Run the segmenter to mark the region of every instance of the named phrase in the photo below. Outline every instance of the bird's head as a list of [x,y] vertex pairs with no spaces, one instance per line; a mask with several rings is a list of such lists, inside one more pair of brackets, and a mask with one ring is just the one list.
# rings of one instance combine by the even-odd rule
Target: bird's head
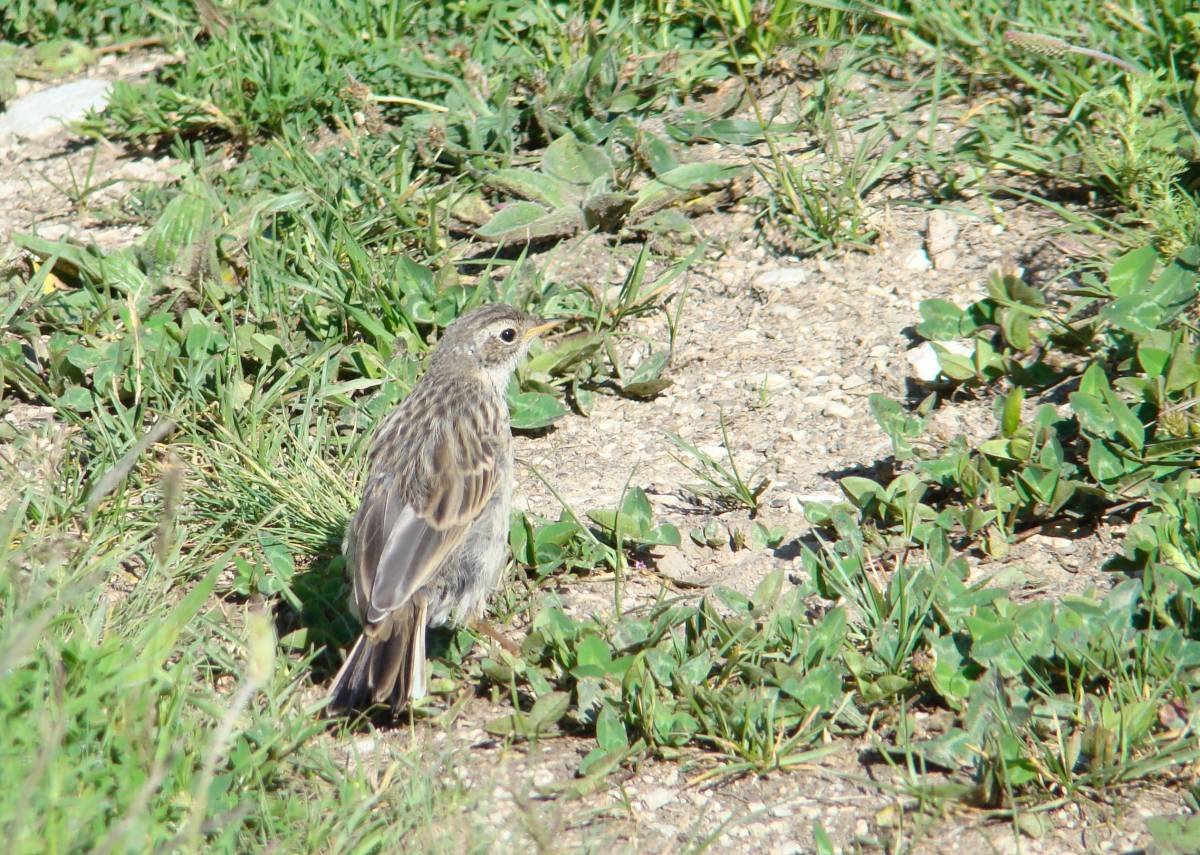
[[524,356],[534,338],[556,325],[556,321],[549,322],[506,304],[499,303],[482,306],[466,313],[453,322],[446,330],[433,355],[431,369],[463,368],[463,363],[487,376],[500,390],[504,389],[519,360]]

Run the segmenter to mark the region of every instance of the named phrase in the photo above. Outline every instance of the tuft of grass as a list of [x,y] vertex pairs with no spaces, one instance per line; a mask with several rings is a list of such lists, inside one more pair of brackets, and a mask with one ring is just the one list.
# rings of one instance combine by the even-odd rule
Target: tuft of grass
[[760,498],[770,485],[768,477],[758,477],[764,462],[747,476],[742,475],[735,460],[724,413],[720,413],[720,427],[725,459],[724,463],[674,434],[668,434],[668,439],[694,462],[678,457],[674,458],[703,483],[687,488],[697,496],[711,502],[724,509],[743,507],[753,513],[758,510]]
[[[373,849],[400,824],[418,832],[461,808],[466,795],[455,787],[430,786],[425,775],[406,776],[388,790],[379,790],[367,765],[348,763],[322,733],[326,728],[301,689],[311,656],[276,655],[277,643],[269,614],[214,597],[222,573],[247,540],[229,537],[218,525],[179,522],[175,543],[159,555],[149,515],[128,500],[82,520],[69,510],[85,486],[77,463],[64,459],[51,481],[19,490],[0,517],[0,711],[7,773],[26,782],[0,795],[3,834],[16,852],[73,849],[121,850],[144,847],[244,849],[275,842],[291,849],[335,848],[358,852]],[[159,505],[147,491],[142,507]]]

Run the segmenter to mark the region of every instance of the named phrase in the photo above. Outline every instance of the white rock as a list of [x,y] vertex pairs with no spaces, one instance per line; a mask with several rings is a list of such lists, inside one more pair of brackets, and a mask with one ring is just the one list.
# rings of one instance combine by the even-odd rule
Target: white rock
[[954,248],[959,232],[958,224],[952,216],[944,211],[931,211],[927,219],[926,238],[926,248],[935,268],[939,270],[951,269],[957,262],[957,254]]
[[907,351],[905,355],[916,377],[925,382],[931,382],[937,379],[940,373],[938,358],[930,342],[922,342],[921,344]]
[[655,788],[647,793],[642,799],[643,803],[647,811],[657,811],[671,802],[675,800],[676,796],[675,792],[667,788]]
[[655,829],[659,835],[668,840],[672,840],[678,837],[679,831],[676,826],[668,823],[655,823]]
[[754,391],[759,391],[765,387],[768,393],[776,393],[788,389],[791,385],[790,378],[782,374],[771,372],[766,372],[762,374],[752,375],[745,378],[743,382],[746,387]]
[[770,307],[769,311],[773,315],[789,321],[799,321],[804,317],[805,313],[801,307],[789,304],[779,303]]
[[671,547],[663,547],[661,557],[656,560],[657,568],[664,576],[675,579],[684,578],[693,573],[693,568],[692,564],[680,549]]
[[841,419],[848,419],[853,416],[853,412],[851,408],[842,402],[830,400],[826,403],[822,411],[825,415]]
[[926,271],[932,268],[932,264],[924,249],[919,248],[914,250],[904,259],[903,264],[904,268],[908,270],[919,271]]
[[71,223],[49,223],[38,227],[36,232],[38,237],[51,241],[61,241],[68,237],[79,238],[81,231],[77,224]]
[[123,168],[121,177],[128,180],[148,182],[163,181],[169,174],[170,163],[168,159],[156,160],[149,158],[143,158],[126,163]]
[[950,270],[956,267],[958,263],[958,254],[956,250],[952,249],[947,249],[933,257],[934,268],[939,271]]
[[[916,377],[925,382],[932,382],[940,376],[940,366],[936,352],[930,342],[924,342],[918,346],[906,351],[905,357],[911,366]],[[938,343],[949,352],[968,357],[973,353],[973,346],[963,342],[951,341]]]
[[808,268],[797,267],[795,268],[787,268],[765,271],[756,278],[755,284],[760,287],[779,287],[803,284],[810,278],[811,272]]
[[8,142],[13,138],[36,139],[54,135],[62,130],[64,124],[80,119],[90,110],[103,108],[107,105],[112,86],[112,81],[97,79],[84,79],[42,90],[21,98],[9,104],[7,109],[0,117],[0,143]]

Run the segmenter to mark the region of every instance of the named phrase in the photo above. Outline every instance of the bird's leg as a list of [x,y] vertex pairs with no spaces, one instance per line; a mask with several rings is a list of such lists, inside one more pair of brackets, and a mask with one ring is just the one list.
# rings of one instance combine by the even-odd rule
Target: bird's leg
[[499,645],[506,651],[515,656],[520,656],[520,646],[502,634],[489,623],[481,618],[472,622],[471,629],[485,636]]

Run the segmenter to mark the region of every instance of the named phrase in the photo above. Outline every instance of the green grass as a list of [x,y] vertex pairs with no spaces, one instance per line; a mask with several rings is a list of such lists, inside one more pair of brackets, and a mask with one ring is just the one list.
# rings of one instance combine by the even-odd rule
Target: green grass
[[[95,51],[153,38],[181,54],[151,82],[118,86],[110,108],[81,129],[172,153],[183,163],[178,183],[143,189],[103,215],[149,225],[137,244],[112,253],[20,235],[21,257],[0,275],[0,413],[52,406],[52,421],[0,425],[6,450],[0,538],[0,756],[4,777],[0,821],[16,852],[146,848],[383,851],[402,838],[432,849],[488,848],[493,832],[462,823],[484,796],[445,771],[464,761],[445,748],[350,760],[357,736],[319,718],[320,693],[354,634],[338,552],[370,427],[411,388],[435,333],[475,303],[500,298],[566,321],[568,336],[532,356],[509,392],[516,426],[533,431],[588,413],[603,393],[648,400],[670,385],[677,329],[688,322],[682,274],[705,255],[693,214],[736,202],[754,207],[765,242],[795,253],[871,246],[883,187],[913,181],[935,205],[982,194],[998,214],[1011,198],[1031,199],[1116,251],[1081,271],[1072,293],[1047,294],[1004,272],[971,307],[927,300],[914,324],[939,355],[944,384],[995,401],[996,431],[981,442],[924,435],[934,398],[914,408],[876,396],[871,407],[893,446],[897,478],[842,480],[846,501],[807,509],[820,537],[803,550],[798,585],[769,574],[750,599],[722,589],[626,612],[625,574],[680,537],[632,483],[614,508],[560,509],[557,519],[517,516],[510,539],[524,585],[506,591],[497,607],[533,618],[520,656],[476,655],[466,632],[438,640],[433,697],[415,713],[449,720],[479,686],[512,708],[488,727],[514,744],[570,733],[596,740],[572,779],[550,787],[562,799],[587,794],[645,755],[698,762],[707,775],[786,771],[819,756],[826,740],[867,735],[896,767],[903,807],[936,813],[951,797],[1014,819],[1060,799],[1108,799],[1129,781],[1167,777],[1196,762],[1194,710],[1200,691],[1200,495],[1196,483],[1198,151],[1195,69],[1200,19],[1187,3],[925,3],[334,3],[10,3],[0,15],[0,96],[10,75],[55,76],[95,61]],[[965,553],[1001,557],[1040,525],[1133,520],[1114,566],[1134,574],[1106,594],[1016,603],[1001,580],[967,584]],[[614,284],[547,280],[528,255],[588,231],[607,234],[630,272]],[[757,508],[766,480],[680,444],[716,506]],[[574,619],[552,594],[564,573],[612,575],[613,615]],[[697,544],[777,548],[786,533],[756,523],[744,532],[718,524],[689,532]],[[906,712],[917,706],[948,711],[953,724],[937,738],[915,739]],[[779,80],[803,93],[783,117],[771,113]],[[90,204],[91,171],[66,188],[76,207]],[[665,330],[635,337],[631,320],[659,316]],[[927,768],[947,769],[952,787],[928,787]],[[939,345],[966,339],[969,358]]]
[[[4,837],[16,852],[163,848],[241,850],[286,842],[287,849],[373,851],[406,829],[418,837],[471,798],[448,778],[429,774],[441,761],[435,757],[370,758],[354,763],[350,746],[334,749],[311,700],[303,700],[311,658],[294,639],[277,642],[271,616],[244,599],[213,596],[221,573],[248,544],[211,519],[197,526],[181,518],[166,539],[155,520],[162,503],[153,488],[126,491],[121,500],[84,519],[71,507],[86,485],[81,464],[70,453],[43,467],[38,484],[10,492],[0,524],[0,675],[0,715],[4,722],[4,773],[22,786],[6,787],[0,801]],[[411,769],[386,790],[377,790],[374,781],[390,761]],[[180,500],[188,505],[190,489],[185,483]]]

